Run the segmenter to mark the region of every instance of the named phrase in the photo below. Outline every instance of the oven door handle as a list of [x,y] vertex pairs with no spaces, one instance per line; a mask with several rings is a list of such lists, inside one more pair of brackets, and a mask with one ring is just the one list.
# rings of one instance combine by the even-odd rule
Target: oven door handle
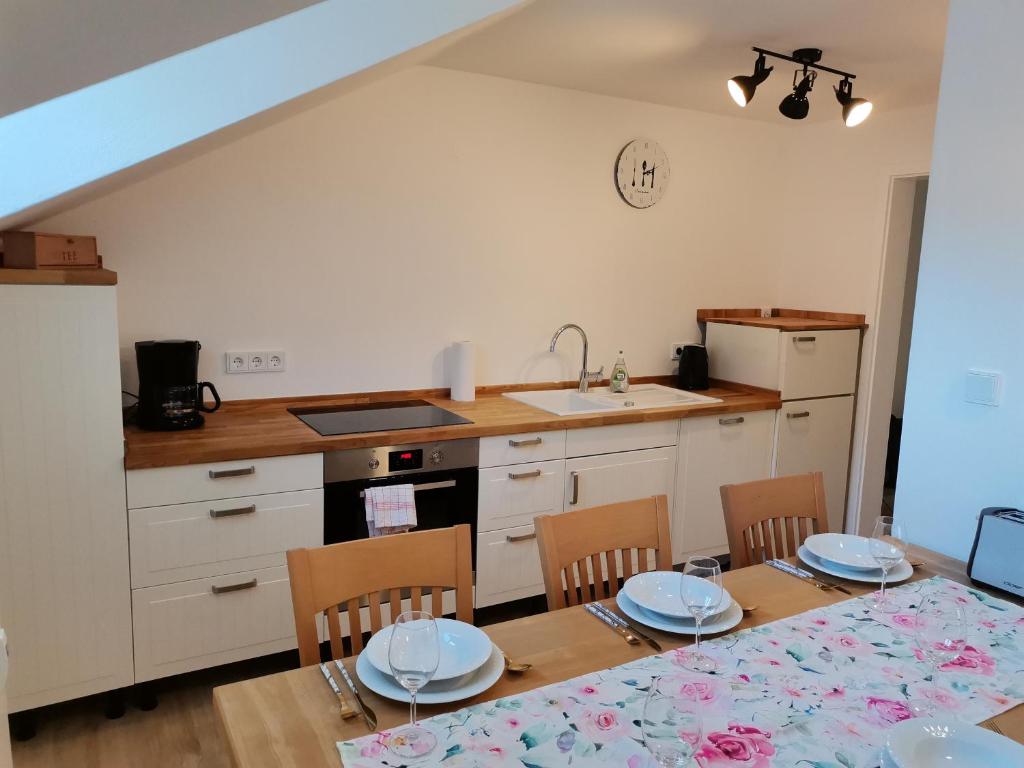
[[[445,480],[436,482],[418,484],[414,484],[413,487],[414,492],[451,488],[456,487],[457,484],[455,480]],[[361,498],[365,498],[365,491],[360,491],[359,496]]]

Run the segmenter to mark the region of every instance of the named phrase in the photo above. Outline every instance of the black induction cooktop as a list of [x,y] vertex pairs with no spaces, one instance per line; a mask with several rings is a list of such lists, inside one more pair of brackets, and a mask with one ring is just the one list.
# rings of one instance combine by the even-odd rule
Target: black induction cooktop
[[470,424],[470,420],[421,400],[374,403],[343,406],[333,406],[318,408],[291,408],[290,412],[321,435],[326,436]]

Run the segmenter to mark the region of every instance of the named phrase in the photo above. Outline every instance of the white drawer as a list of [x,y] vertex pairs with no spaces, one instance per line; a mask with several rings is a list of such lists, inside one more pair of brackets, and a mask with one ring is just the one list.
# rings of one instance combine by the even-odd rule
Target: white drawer
[[130,558],[132,587],[139,588],[285,564],[285,551],[292,548],[320,546],[323,542],[323,489],[311,490],[243,497],[225,500],[133,509],[129,513]]
[[560,513],[563,507],[564,460],[551,461],[483,469],[479,470],[478,513],[478,533],[531,523],[536,515]]
[[[294,623],[287,567],[271,568],[132,591],[135,670],[136,683],[285,650],[296,647]],[[213,589],[242,585],[246,588],[217,593]]]
[[323,487],[323,454],[310,454],[135,470],[127,471],[127,499],[129,509],[198,501],[231,498],[261,494],[318,488]]
[[479,464],[481,468],[565,458],[566,431],[554,431],[527,433],[481,438],[479,442]]
[[860,336],[860,330],[834,330],[828,331],[780,332],[781,397],[786,400],[849,394],[855,392]]
[[477,534],[476,607],[483,607],[545,593],[538,549],[533,524],[494,532]]
[[657,421],[567,430],[566,443],[566,457],[577,457],[660,447],[675,446],[678,442],[679,420],[674,420]]

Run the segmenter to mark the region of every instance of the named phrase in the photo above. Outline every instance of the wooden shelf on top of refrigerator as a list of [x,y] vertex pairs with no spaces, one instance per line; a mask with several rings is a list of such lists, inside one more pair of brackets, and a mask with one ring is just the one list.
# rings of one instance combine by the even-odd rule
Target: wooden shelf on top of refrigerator
[[117,284],[117,273],[110,270],[87,268],[65,269],[34,269],[0,268],[0,284],[49,285],[66,285],[111,286]]

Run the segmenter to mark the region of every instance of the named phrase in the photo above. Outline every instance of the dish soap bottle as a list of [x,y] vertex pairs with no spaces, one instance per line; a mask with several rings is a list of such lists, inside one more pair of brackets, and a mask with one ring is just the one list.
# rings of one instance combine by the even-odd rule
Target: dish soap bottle
[[612,370],[610,380],[610,388],[613,393],[626,393],[629,388],[629,376],[624,359],[621,349]]

